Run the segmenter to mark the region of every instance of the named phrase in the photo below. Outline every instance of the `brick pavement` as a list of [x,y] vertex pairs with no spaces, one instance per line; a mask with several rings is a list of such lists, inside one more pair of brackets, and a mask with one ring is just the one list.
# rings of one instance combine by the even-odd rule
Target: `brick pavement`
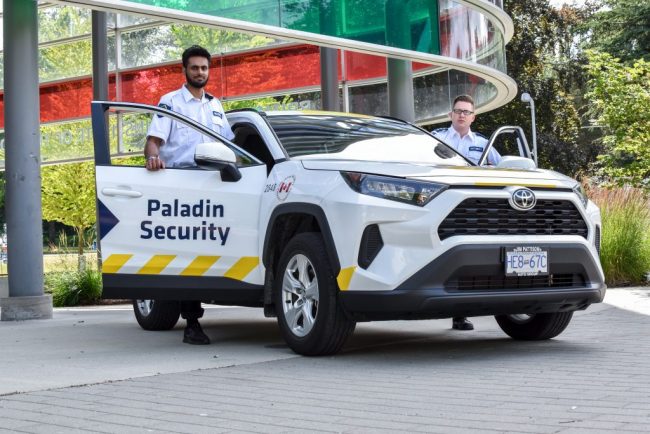
[[[391,331],[391,323],[360,324],[354,337],[339,356],[317,358],[289,357],[216,368],[157,375],[79,387],[61,388],[0,396],[0,432],[54,433],[89,432],[125,433],[142,432],[216,433],[223,432],[428,432],[437,433],[476,432],[569,433],[623,432],[650,432],[650,316],[602,304],[576,315],[568,329],[555,340],[540,342],[516,342],[506,337],[491,318],[478,319],[475,332],[451,332],[448,321],[399,322],[399,330]],[[430,326],[430,333],[423,332],[423,326]]]

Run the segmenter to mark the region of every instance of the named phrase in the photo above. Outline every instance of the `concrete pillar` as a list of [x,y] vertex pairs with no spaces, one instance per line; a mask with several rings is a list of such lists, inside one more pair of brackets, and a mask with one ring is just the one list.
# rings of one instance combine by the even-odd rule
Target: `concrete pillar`
[[109,95],[108,88],[109,84],[108,77],[108,61],[107,38],[107,19],[106,12],[92,10],[92,39],[93,97],[94,100],[109,100]]
[[[338,50],[334,48],[322,47],[320,49],[321,75],[321,98],[323,110],[340,111],[340,103],[338,83]],[[337,32],[338,15],[340,14],[339,1],[335,0],[321,0],[320,7],[320,33],[326,35],[335,36]]]
[[389,115],[410,122],[415,122],[414,97],[413,84],[412,65],[410,61],[389,58],[387,61],[387,75],[388,89]]
[[[387,63],[387,75],[389,110],[389,115],[411,122],[415,121],[412,65],[410,61],[388,58]],[[386,40],[389,45],[405,48],[411,48],[411,38],[408,11],[408,0],[386,0]]]
[[39,92],[37,50],[38,31],[37,2],[32,0],[22,1],[4,0],[4,81],[6,172],[6,203],[8,262],[8,297],[0,299],[0,320],[46,319],[52,317],[52,300],[50,295],[44,295],[43,284],[42,218],[41,205],[39,107]]
[[332,111],[340,111],[340,104],[338,80],[338,50],[333,48],[321,47],[320,50],[321,74],[321,91],[322,109]]

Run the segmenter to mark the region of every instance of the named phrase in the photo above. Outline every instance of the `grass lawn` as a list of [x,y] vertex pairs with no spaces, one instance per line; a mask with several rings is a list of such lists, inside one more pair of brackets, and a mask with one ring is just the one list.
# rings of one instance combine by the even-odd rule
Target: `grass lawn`
[[[73,271],[77,270],[78,262],[78,255],[75,253],[62,253],[60,254],[46,254],[43,256],[44,270],[45,273],[60,271]],[[97,252],[84,253],[87,267],[94,270],[97,269]],[[6,264],[4,264],[4,265],[6,269]]]

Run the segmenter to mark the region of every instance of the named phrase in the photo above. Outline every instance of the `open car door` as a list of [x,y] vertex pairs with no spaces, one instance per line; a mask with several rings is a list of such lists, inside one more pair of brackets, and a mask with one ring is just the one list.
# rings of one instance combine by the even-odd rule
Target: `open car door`
[[522,128],[518,126],[502,126],[493,132],[479,160],[478,165],[481,166],[488,164],[488,156],[492,149],[496,149],[502,157],[496,167],[528,169],[535,168],[537,164],[537,158],[531,151]]
[[[158,107],[139,104],[110,102],[92,102],[92,113],[95,153],[99,246],[103,263],[104,298],[195,300],[242,300],[242,294],[232,297],[232,291],[251,289],[251,298],[256,297],[263,282],[263,274],[260,269],[259,214],[260,200],[267,177],[266,165],[211,130],[177,113]],[[203,155],[195,156],[199,168],[169,168],[153,172],[145,170],[143,157],[118,158],[110,156],[107,119],[108,111],[119,110],[124,116],[136,116],[145,125],[152,116],[168,116],[203,135],[205,143],[196,147]],[[144,146],[145,132],[141,139]]]

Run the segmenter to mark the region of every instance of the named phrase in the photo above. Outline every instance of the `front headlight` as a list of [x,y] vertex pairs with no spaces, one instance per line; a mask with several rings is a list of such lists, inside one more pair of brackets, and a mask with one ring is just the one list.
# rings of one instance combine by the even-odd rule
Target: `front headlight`
[[585,208],[587,207],[588,202],[588,198],[581,184],[577,183],[573,188],[574,193],[576,194]]
[[342,176],[351,188],[359,193],[382,198],[411,204],[419,206],[424,206],[449,187],[444,184],[375,175],[353,172],[341,172]]

